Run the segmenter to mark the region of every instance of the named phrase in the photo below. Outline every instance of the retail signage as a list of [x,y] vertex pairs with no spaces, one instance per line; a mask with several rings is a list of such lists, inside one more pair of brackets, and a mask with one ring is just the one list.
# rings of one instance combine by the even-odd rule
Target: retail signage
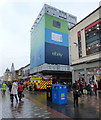
[[52,53],[53,56],[58,56],[62,57],[64,55],[60,53],[58,53],[55,51],[53,52]]
[[100,19],[96,21],[85,28],[85,30],[87,30],[99,23],[101,22],[101,19]]
[[69,48],[67,47],[54,44],[49,43],[45,43],[45,63],[52,64],[58,64],[69,65]]

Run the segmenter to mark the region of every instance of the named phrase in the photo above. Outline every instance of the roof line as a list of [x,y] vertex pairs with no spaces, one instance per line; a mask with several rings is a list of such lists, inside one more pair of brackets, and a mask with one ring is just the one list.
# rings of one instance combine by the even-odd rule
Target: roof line
[[99,6],[99,7],[87,16],[75,25],[71,28],[70,27],[70,31],[72,29],[80,23],[90,16],[94,13],[101,8],[101,6]]

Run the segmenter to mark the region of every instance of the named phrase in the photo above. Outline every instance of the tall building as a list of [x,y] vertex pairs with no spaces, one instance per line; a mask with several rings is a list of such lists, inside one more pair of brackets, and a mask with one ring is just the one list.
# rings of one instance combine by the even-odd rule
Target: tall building
[[[70,28],[76,24],[77,20],[77,18],[76,17],[72,15],[55,8],[46,4],[45,4],[38,16],[33,25],[31,29],[31,51],[30,62],[31,70],[30,72],[31,74],[47,70],[49,71],[51,70],[56,71],[67,71],[67,72],[71,71],[70,69],[69,62],[70,64],[69,57],[69,41],[68,37],[69,29]],[[40,71],[40,67],[41,65],[41,69]],[[36,68],[37,66],[37,70],[35,70]],[[50,66],[50,69],[49,68]],[[60,67],[60,70],[59,69]]]
[[97,81],[100,89],[101,87],[101,6],[95,10],[90,14],[78,23],[73,27],[71,28],[70,32],[71,50],[71,57],[73,69],[72,77],[73,81],[75,80],[82,79],[80,80],[85,79],[86,83],[92,82],[96,82],[97,79]]
[[15,63],[12,63],[11,70],[11,79],[14,80],[15,79],[14,70],[15,72],[14,64]]

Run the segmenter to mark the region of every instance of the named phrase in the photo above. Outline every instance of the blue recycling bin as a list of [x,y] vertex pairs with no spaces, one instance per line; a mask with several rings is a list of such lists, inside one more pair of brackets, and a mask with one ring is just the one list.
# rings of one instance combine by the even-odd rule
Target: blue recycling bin
[[60,105],[63,104],[67,104],[67,86],[66,85],[62,85],[58,84],[56,85],[52,85],[52,102]]

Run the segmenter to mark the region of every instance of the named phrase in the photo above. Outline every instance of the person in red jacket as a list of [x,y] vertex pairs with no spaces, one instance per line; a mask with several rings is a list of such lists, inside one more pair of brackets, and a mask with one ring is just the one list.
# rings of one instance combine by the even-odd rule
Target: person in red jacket
[[21,101],[23,89],[23,87],[20,82],[18,85],[18,93],[19,101]]
[[93,92],[94,90],[96,97],[97,95],[97,86],[95,82],[94,85]]

